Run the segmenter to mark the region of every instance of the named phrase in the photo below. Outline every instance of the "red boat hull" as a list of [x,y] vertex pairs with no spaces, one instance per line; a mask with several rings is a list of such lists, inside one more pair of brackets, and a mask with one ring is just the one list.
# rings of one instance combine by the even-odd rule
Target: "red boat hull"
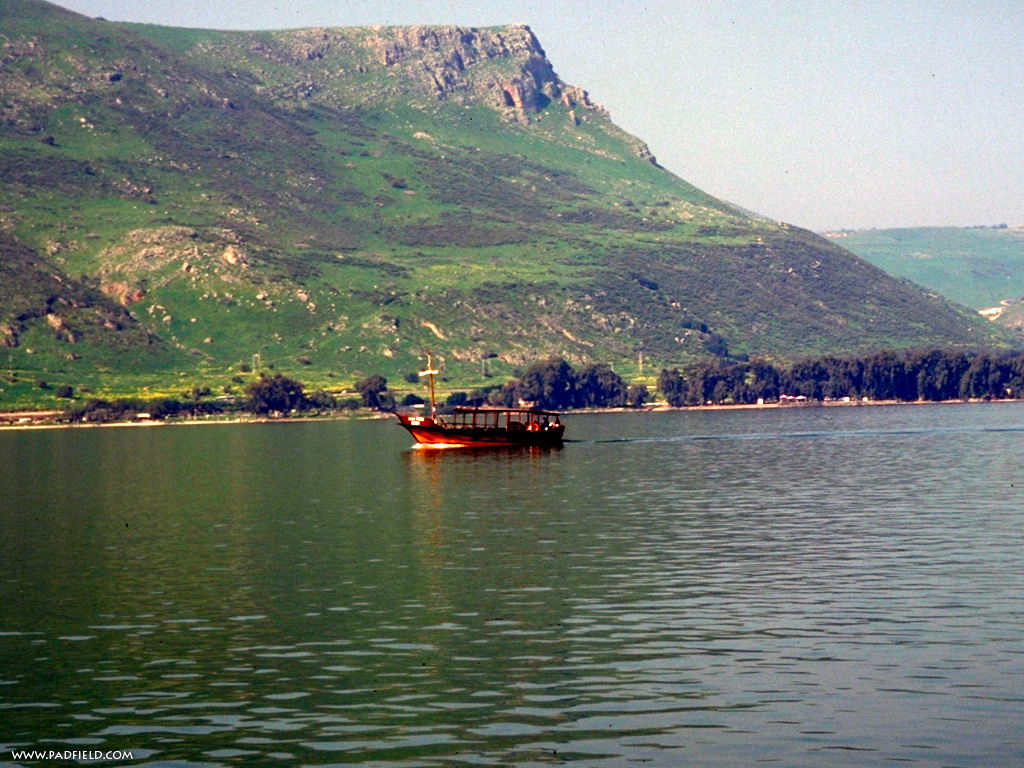
[[563,442],[564,424],[551,425],[533,430],[524,428],[520,429],[463,426],[455,427],[440,423],[428,417],[410,416],[402,414],[396,414],[400,424],[410,433],[416,442],[423,445],[446,446],[494,447],[505,446],[556,446]]

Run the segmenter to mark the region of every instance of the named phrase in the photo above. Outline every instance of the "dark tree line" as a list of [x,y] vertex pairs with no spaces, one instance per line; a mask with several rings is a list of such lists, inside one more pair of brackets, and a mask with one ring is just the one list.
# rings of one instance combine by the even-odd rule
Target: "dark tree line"
[[264,374],[246,387],[244,397],[208,400],[212,393],[208,387],[196,388],[183,394],[180,399],[170,398],[147,400],[132,398],[109,400],[94,398],[66,409],[66,419],[73,422],[106,422],[130,419],[144,413],[155,419],[190,416],[194,417],[220,414],[249,412],[260,415],[277,414],[284,415],[298,411],[305,412],[357,407],[360,401],[338,401],[334,396],[322,391],[306,392],[302,383],[278,373],[271,377]]
[[763,360],[728,364],[715,362],[662,371],[658,386],[670,405],[677,406],[727,402],[745,404],[777,401],[783,395],[805,397],[810,400],[840,399],[847,397],[858,399],[912,401],[939,401],[959,399],[1003,399],[1024,397],[1024,353],[980,353],[933,350],[926,352],[902,352],[886,351],[863,357],[842,358],[834,356],[805,360],[784,368]]
[[147,413],[158,419],[184,415],[206,415],[223,412],[219,403],[203,403],[197,410],[192,403],[186,403],[173,398],[165,398],[157,400],[123,399],[109,400],[93,398],[67,409],[66,418],[73,422],[106,422],[126,420],[134,417],[140,413]]
[[274,412],[287,413],[303,407],[306,399],[303,385],[295,380],[278,373],[271,377],[262,374],[259,380],[248,385],[245,390],[249,411],[260,414],[266,414]]
[[[245,398],[236,405],[236,409],[263,415],[272,414],[286,414],[297,411],[301,412],[356,408],[361,404],[366,405],[367,394],[360,390],[364,400],[351,399],[339,401],[335,396],[320,389],[309,394],[301,382],[278,373],[271,377],[261,373],[260,379],[249,384],[245,389]],[[375,377],[379,382],[374,381],[367,385],[367,389],[380,388],[375,390],[378,394],[386,391],[386,379]],[[382,399],[373,399],[373,408],[380,404]]]
[[[761,359],[728,363],[720,360],[662,371],[657,385],[671,406],[707,404],[773,402],[785,395],[819,401],[844,398],[899,401],[1024,398],[1024,353],[986,353],[933,350],[925,352],[882,352],[868,356],[844,358],[832,356],[800,361],[786,368]],[[396,404],[383,376],[370,376],[355,385],[360,397],[342,401],[323,391],[307,393],[302,383],[277,373],[249,383],[243,399],[211,401],[209,388],[196,388],[177,399],[147,401],[132,399],[110,401],[94,399],[67,409],[67,418],[72,421],[119,421],[144,412],[155,418],[247,411],[261,415],[364,407],[392,411]],[[550,410],[593,407],[642,407],[650,397],[644,385],[629,386],[606,364],[589,364],[577,370],[559,356],[532,364],[520,378],[500,386],[450,394],[440,410],[461,406],[520,407],[523,403]],[[410,393],[401,405],[421,403],[423,398]]]
[[372,409],[389,411],[394,410],[395,404],[394,397],[387,387],[387,379],[379,374],[375,374],[355,383],[355,389],[360,395],[360,405]]
[[[531,365],[523,375],[502,385],[467,392],[459,391],[450,394],[437,410],[442,413],[449,412],[456,407],[476,407],[487,406],[514,408],[528,406],[551,410],[593,407],[642,407],[650,397],[645,386],[627,386],[620,376],[605,364],[589,364],[577,371],[572,365],[560,357],[552,357]],[[401,404],[410,405],[423,402],[417,395],[407,395]]]
[[486,402],[492,405],[507,407],[516,407],[522,403],[529,403],[544,409],[555,410],[591,407],[641,407],[648,399],[647,389],[642,386],[627,386],[620,376],[605,364],[588,364],[577,371],[566,361],[558,356],[532,364],[521,377],[487,393]]

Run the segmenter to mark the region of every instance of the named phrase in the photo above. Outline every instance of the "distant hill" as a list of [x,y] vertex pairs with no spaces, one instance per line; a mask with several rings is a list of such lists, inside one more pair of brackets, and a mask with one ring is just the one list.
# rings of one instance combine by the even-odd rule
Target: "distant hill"
[[888,272],[932,289],[952,300],[985,313],[998,324],[1021,332],[1024,327],[1024,228],[1000,226],[960,228],[918,228],[879,230],[864,230],[830,233],[828,237]]
[[1016,227],[973,227],[969,228],[933,227],[878,230],[863,230],[829,233],[827,237],[884,270],[934,290],[955,301],[978,311],[998,305],[1003,299],[1019,299],[1024,296],[1024,229]]
[[[415,370],[430,347],[452,381],[479,382],[484,372],[503,375],[547,354],[612,363],[628,375],[642,350],[649,369],[716,355],[768,355],[780,358],[888,347],[1005,344],[999,330],[945,299],[894,277],[811,232],[756,217],[698,190],[659,166],[642,141],[622,131],[581,88],[561,82],[529,27],[416,27],[227,32],[110,23],[80,16],[39,0],[6,0],[0,8],[0,252],[12,282],[35,296],[26,310],[18,288],[0,292],[0,328],[11,366],[55,380],[150,373],[226,384],[253,357],[310,381],[344,383],[373,372],[397,378]],[[86,305],[68,309],[50,277]],[[120,329],[85,320],[87,309]]]

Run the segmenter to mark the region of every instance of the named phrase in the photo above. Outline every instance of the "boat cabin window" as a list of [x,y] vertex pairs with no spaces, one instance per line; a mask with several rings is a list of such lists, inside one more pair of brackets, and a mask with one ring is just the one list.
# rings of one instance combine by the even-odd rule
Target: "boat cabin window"
[[450,423],[454,429],[494,429],[514,431],[537,431],[561,426],[557,414],[522,410],[480,409],[468,409],[464,410],[456,410],[452,415]]

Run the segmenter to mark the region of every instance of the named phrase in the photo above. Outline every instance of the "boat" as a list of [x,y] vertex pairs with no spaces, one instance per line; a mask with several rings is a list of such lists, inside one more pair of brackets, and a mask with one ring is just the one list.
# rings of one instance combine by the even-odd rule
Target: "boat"
[[437,413],[434,392],[434,376],[439,372],[432,369],[429,352],[426,370],[418,374],[429,377],[430,394],[429,415],[417,413],[396,413],[399,424],[409,432],[417,443],[424,446],[442,447],[561,446],[565,428],[556,412],[537,410],[526,408],[493,408],[455,407],[452,414],[443,417]]
[[396,414],[400,423],[420,445],[441,447],[556,446],[562,443],[565,426],[560,421],[557,413],[529,409],[456,407],[449,418],[433,415]]

